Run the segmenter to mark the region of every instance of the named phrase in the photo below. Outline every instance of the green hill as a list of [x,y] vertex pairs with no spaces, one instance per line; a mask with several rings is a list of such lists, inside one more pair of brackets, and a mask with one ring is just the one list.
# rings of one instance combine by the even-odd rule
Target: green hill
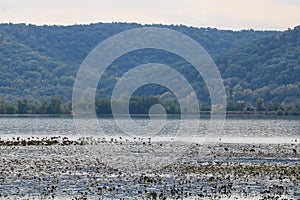
[[229,100],[230,99],[234,101],[242,100],[246,102],[255,102],[258,97],[264,98],[265,104],[269,101],[275,103],[296,104],[300,105],[300,25],[292,30],[288,30],[280,34],[256,40],[250,44],[240,47],[220,56],[216,60],[217,64],[225,81],[224,81],[227,88]]
[[[0,24],[0,69],[1,73],[0,92],[0,98],[11,102],[25,98],[32,102],[47,99],[56,96],[66,102],[71,100],[73,82],[77,71],[82,61],[94,47],[107,38],[122,31],[145,26],[139,24],[131,23],[98,23],[87,25],[59,26],[40,26],[21,24]],[[244,109],[253,107],[259,97],[266,106],[270,101],[274,104],[298,105],[300,100],[299,90],[300,84],[300,30],[299,26],[283,32],[273,31],[258,31],[250,30],[236,31],[189,27],[185,26],[147,25],[148,26],[169,28],[186,34],[201,44],[214,59],[222,75],[227,92],[229,103],[239,101]],[[100,81],[98,91],[98,97],[109,97],[118,77],[122,76],[128,69],[141,63],[154,62],[169,64],[186,76],[196,90],[202,102],[210,102],[206,87],[200,76],[186,63],[180,58],[165,52],[150,50],[143,50],[124,55],[111,65],[105,75]],[[156,85],[142,87],[135,95],[166,95],[167,89]]]

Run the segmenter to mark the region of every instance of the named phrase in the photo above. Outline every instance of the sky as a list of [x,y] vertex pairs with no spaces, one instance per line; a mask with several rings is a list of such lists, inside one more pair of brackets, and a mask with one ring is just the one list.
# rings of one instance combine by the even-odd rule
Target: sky
[[22,0],[0,0],[0,23],[5,23],[9,22],[16,23],[22,23],[44,25],[44,24],[53,25],[53,24],[60,25],[87,24],[99,22],[135,22],[143,24],[183,24],[188,26],[201,27],[209,27],[221,29],[228,29],[239,30],[244,29],[267,30],[283,30],[300,25],[300,0],[83,0]]

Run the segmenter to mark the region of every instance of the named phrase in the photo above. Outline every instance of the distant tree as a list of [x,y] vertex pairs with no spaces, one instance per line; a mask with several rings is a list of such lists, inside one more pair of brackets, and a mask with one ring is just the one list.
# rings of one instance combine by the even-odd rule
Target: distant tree
[[48,113],[51,114],[60,114],[62,113],[62,109],[61,107],[62,103],[60,99],[61,98],[55,97],[53,97],[50,102],[48,109]]
[[111,108],[111,103],[110,99],[98,98],[97,97],[95,101],[96,113],[99,114],[110,114],[112,113]]
[[[235,111],[236,109],[236,105],[232,100],[228,100],[227,103],[227,111]],[[203,110],[202,107],[201,110]]]
[[62,105],[62,114],[71,114],[72,109],[72,105],[73,104],[70,103]]
[[6,106],[6,114],[14,114],[18,111],[17,110],[16,106],[10,103],[7,103]]
[[24,100],[19,100],[18,103],[18,114],[28,114],[29,112],[29,107],[30,107],[28,103],[27,99],[22,99]]
[[267,105],[267,109],[266,107],[267,111],[274,111],[274,106],[273,102],[269,101]]
[[246,105],[245,101],[241,100],[237,101],[236,104],[237,110],[242,111],[245,109],[245,105]]
[[40,104],[38,109],[37,112],[39,114],[46,114],[47,113],[48,103],[47,101],[43,100]]
[[258,99],[257,97],[256,104],[256,110],[259,111],[263,111],[264,109],[264,102],[263,98],[259,97]]
[[7,108],[6,107],[6,102],[2,99],[0,99],[0,114],[6,114],[7,109],[6,111]]

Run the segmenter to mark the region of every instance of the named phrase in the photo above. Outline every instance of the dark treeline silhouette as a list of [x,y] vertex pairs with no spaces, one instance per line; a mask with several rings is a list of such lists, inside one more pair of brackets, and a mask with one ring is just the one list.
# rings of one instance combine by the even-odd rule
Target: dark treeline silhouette
[[[48,101],[34,102],[30,102],[26,99],[20,100],[13,104],[6,101],[0,98],[0,114],[72,114],[72,103],[63,103],[59,97],[53,97]],[[270,101],[265,102],[263,98],[257,98],[256,103],[254,104],[249,104],[242,100],[236,101],[227,101],[227,113],[244,114],[251,114],[258,113],[262,114],[285,115],[300,115],[300,107],[298,106],[279,104],[274,103]],[[180,114],[181,110],[180,106],[175,99],[160,100],[160,98],[156,96],[152,96],[148,97],[131,97],[129,104],[129,110],[130,114],[148,114],[151,107],[156,104],[160,104],[164,107],[167,114]],[[107,98],[96,98],[95,103],[96,114],[112,114],[111,104],[111,100]],[[200,111],[209,114],[211,110],[211,106],[206,103],[200,104]],[[121,105],[123,102],[116,100],[116,103]],[[82,105],[86,104],[83,101]]]
[[49,101],[31,102],[30,102],[26,99],[18,100],[17,103],[11,103],[6,101],[2,99],[0,99],[0,114],[70,114],[71,112],[71,103],[66,104],[62,103],[61,99],[57,97],[53,97]]

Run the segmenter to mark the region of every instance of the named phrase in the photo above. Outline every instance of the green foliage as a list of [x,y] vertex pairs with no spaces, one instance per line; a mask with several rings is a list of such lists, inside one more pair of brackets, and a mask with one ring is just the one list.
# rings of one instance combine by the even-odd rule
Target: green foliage
[[[0,90],[1,98],[7,101],[0,101],[0,113],[61,113],[70,112],[70,104],[65,103],[71,101],[73,83],[78,69],[83,60],[94,47],[107,38],[122,31],[145,26],[133,23],[99,23],[87,25],[61,26],[40,26],[21,24],[0,24]],[[228,109],[235,111],[251,111],[255,109],[269,111],[276,111],[283,114],[288,113],[293,113],[297,114],[300,100],[300,26],[283,32],[246,30],[240,31],[220,30],[208,28],[198,28],[183,26],[148,25],[146,26],[169,28],[186,34],[202,45],[214,59],[221,73],[226,89],[228,100]],[[142,50],[127,54],[116,60],[108,69],[100,80],[97,92],[96,106],[97,113],[107,113],[111,112],[109,97],[117,80],[127,71],[133,67],[143,63],[154,62],[164,63],[173,67],[186,77],[196,91],[197,95],[201,102],[201,110],[209,110],[210,100],[208,90],[201,76],[188,64],[182,58],[162,51]],[[132,99],[130,110],[134,113],[147,113],[149,106],[158,101],[157,99],[136,97]],[[155,85],[144,87],[134,96],[159,96],[166,93],[168,89]],[[180,113],[179,107],[174,99],[170,99],[161,103],[169,113]],[[261,106],[256,104],[259,98],[264,99]],[[40,102],[34,106],[32,102]]]
[[[62,26],[40,26],[21,24],[0,24],[0,67],[1,75],[0,94],[10,101],[22,98],[30,100],[56,96],[60,97],[63,102],[70,101],[74,79],[77,71],[83,60],[93,48],[105,39],[115,34],[125,30],[142,27],[142,25],[133,23],[101,23],[86,25]],[[179,31],[188,35],[203,45],[213,57],[217,57],[221,53],[245,44],[256,39],[275,34],[279,32],[261,31],[224,31],[208,28],[197,28],[182,26],[146,25],[148,26],[170,28]],[[163,61],[167,64],[176,63],[177,59],[165,54],[160,55],[161,52],[152,52],[142,51],[130,57],[122,59],[113,66],[105,75],[98,92],[103,97],[108,97],[110,94],[117,77],[120,76],[131,67],[136,65],[141,59],[146,62]],[[191,78],[196,74],[190,70],[185,70],[185,74]],[[149,88],[149,92],[144,93],[148,94],[154,89]],[[199,90],[204,88],[198,86]]]
[[17,109],[19,114],[25,114],[29,113],[30,107],[30,106],[27,101],[27,99],[22,99],[24,100],[19,100],[18,103]]
[[241,100],[250,101],[254,104],[258,98],[263,98],[265,102],[270,101],[274,103],[287,105],[291,103],[296,104],[294,103],[300,99],[300,91],[299,87],[300,79],[300,25],[292,30],[290,29],[280,34],[259,39],[247,45],[239,47],[220,56],[215,60],[221,72],[225,84],[227,88],[228,99],[235,101]]
[[[157,96],[152,96],[148,97],[140,96],[138,97],[134,96],[136,97],[131,97],[129,103],[129,113],[132,114],[142,114],[146,115],[148,114],[150,109],[152,105],[158,104],[162,105],[166,111],[167,114],[180,114],[180,108],[178,104],[173,100],[167,99],[168,100],[163,100],[161,99]],[[110,99],[102,98],[96,98],[96,113],[99,114],[112,114],[111,105],[111,101]],[[114,100],[114,102],[116,106],[120,106],[124,105],[124,103],[122,99],[118,100]],[[118,113],[121,114],[125,114],[123,113]],[[125,104],[126,106],[126,101]]]
[[[72,106],[71,103],[62,103],[59,97],[54,97],[47,101],[44,100],[39,102],[30,102],[26,99],[18,100],[16,105],[11,104],[0,98],[0,114],[55,114],[53,115],[62,114],[72,114],[71,110]],[[267,106],[264,105],[262,98],[258,98],[256,103],[256,107],[250,104],[247,104],[243,101],[236,101],[238,102],[228,101],[227,104],[227,111],[231,112],[240,113],[254,113],[257,111],[264,111],[263,113],[267,114],[282,115],[300,115],[300,105],[299,101],[296,105],[292,104],[287,105],[279,104],[273,104],[273,102],[268,102]],[[181,109],[178,103],[173,99],[169,98],[165,99],[160,96],[154,96],[146,97],[142,96],[138,97],[130,97],[129,106],[129,113],[134,115],[139,114],[148,115],[150,110],[151,106],[158,104],[162,105],[165,110],[167,114],[181,114]],[[112,115],[111,100],[106,98],[95,98],[95,107],[97,115]],[[205,103],[201,105],[200,110],[205,113],[208,113],[212,110],[210,105]],[[116,106],[120,106],[124,105],[124,101],[122,99],[118,100],[113,100]],[[84,107],[90,104],[84,101],[79,103]],[[118,114],[126,114],[122,112]],[[191,112],[186,113],[193,113],[193,109]],[[82,111],[85,112],[84,108]]]
[[256,110],[259,111],[263,111],[264,109],[264,100],[262,98],[258,98],[256,101]]
[[61,114],[62,112],[62,107],[61,103],[62,104],[60,99],[57,97],[53,97],[51,100],[51,101],[47,109],[47,113],[57,114]]
[[18,100],[16,105],[10,103],[5,101],[4,99],[0,99],[0,114],[71,114],[71,104],[63,104],[60,99],[59,97],[54,97],[47,101],[44,100],[40,102],[30,102],[25,98],[21,100]]

